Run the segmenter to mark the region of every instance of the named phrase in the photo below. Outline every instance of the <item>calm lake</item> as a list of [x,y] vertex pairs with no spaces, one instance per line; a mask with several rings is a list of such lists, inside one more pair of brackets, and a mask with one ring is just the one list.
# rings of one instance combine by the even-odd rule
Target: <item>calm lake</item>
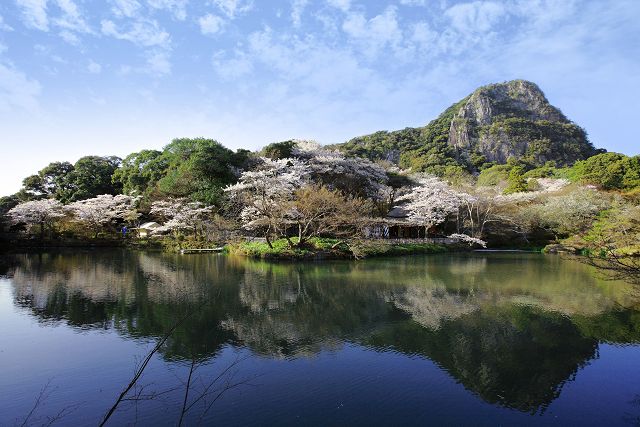
[[177,425],[183,411],[183,425],[541,425],[626,425],[640,422],[640,292],[623,283],[598,281],[589,267],[556,256],[516,253],[477,253],[314,263],[268,263],[215,254],[176,255],[118,250],[100,250],[2,256],[0,272],[0,425],[45,424],[59,415],[58,425],[97,425],[132,378],[136,367],[170,329],[175,328],[164,345],[154,356],[126,400],[121,403],[107,425]]

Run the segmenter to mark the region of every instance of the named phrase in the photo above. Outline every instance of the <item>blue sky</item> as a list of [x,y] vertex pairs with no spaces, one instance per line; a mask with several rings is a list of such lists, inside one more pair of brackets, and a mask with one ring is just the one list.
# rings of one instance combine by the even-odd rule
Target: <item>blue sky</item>
[[0,195],[17,191],[23,178],[55,160],[74,160],[88,154],[124,156],[144,148],[160,148],[175,137],[204,136],[214,138],[231,148],[258,148],[270,142],[292,138],[314,139],[322,143],[334,143],[374,131],[424,125],[452,103],[460,99],[479,85],[521,77],[538,83],[552,103],[561,108],[568,117],[586,129],[596,147],[637,155],[640,147],[636,132],[640,94],[640,1],[505,0],[495,1],[397,0],[393,1],[305,0],[1,0],[0,5],[0,122],[3,165],[0,169]]

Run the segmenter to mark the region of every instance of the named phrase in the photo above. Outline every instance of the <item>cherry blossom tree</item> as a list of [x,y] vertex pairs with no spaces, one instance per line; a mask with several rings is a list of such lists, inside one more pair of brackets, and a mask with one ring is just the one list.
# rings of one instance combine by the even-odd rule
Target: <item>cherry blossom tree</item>
[[385,170],[383,167],[366,159],[355,157],[347,157],[339,152],[311,146],[305,149],[301,148],[294,149],[294,156],[306,162],[309,166],[313,180],[326,186],[330,189],[338,189],[344,193],[368,198],[375,201],[386,201],[392,189],[387,185],[389,180]]
[[419,224],[427,229],[433,226],[440,224],[446,220],[448,216],[457,212],[461,202],[461,196],[457,193],[444,182],[433,176],[423,176],[418,178],[415,186],[407,193],[402,195],[397,198],[398,206],[408,211],[408,219]]
[[138,199],[127,195],[116,195],[116,196],[105,194],[89,199],[78,201],[65,206],[65,210],[73,215],[74,219],[94,232],[94,238],[98,236],[101,231],[117,222],[134,222],[139,216],[135,207]]
[[157,232],[163,232],[168,231],[179,232],[181,231],[193,233],[193,237],[198,237],[204,230],[208,219],[213,215],[214,208],[198,202],[191,202],[186,199],[166,199],[168,200],[157,201],[153,203],[150,212],[151,215],[165,221],[161,228],[156,229]]
[[262,157],[260,166],[255,170],[243,172],[236,184],[228,186],[225,190],[232,202],[241,205],[240,218],[246,230],[262,230],[268,245],[272,247],[270,237],[273,233],[277,236],[286,236],[286,228],[292,212],[292,204],[296,190],[306,184],[310,177],[311,170],[306,162],[293,158],[274,160]]
[[41,200],[30,201],[19,204],[7,212],[7,215],[14,224],[24,223],[30,228],[39,227],[40,237],[42,239],[47,228],[52,229],[56,220],[65,216],[62,205],[59,201],[52,199],[45,199]]

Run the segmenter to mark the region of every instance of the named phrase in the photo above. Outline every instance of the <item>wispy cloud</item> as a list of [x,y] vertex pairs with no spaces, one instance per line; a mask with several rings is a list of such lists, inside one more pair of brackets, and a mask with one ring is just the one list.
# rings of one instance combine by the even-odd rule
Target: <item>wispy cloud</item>
[[456,4],[445,11],[444,15],[450,19],[452,27],[458,31],[464,33],[484,33],[493,29],[498,22],[507,15],[507,10],[505,4],[491,1],[473,1],[475,2]]
[[94,74],[98,74],[101,73],[102,70],[102,66],[98,63],[92,60],[90,60],[88,66],[87,64],[87,69],[90,73]]
[[229,58],[224,51],[220,51],[213,54],[212,62],[215,72],[221,77],[226,80],[233,79],[237,79],[247,75],[253,70],[253,63],[243,51],[236,51],[234,57]]
[[186,7],[188,3],[188,0],[146,0],[151,8],[159,10],[165,10],[169,11],[173,14],[174,18],[180,21],[184,21],[186,19],[187,15]]
[[362,51],[368,56],[373,57],[377,55],[378,51],[388,45],[394,46],[399,44],[403,38],[396,14],[397,10],[395,6],[389,6],[380,14],[368,20],[367,20],[362,12],[353,12],[349,13],[342,26],[345,33],[362,46]]
[[57,0],[57,5],[63,11],[62,15],[54,19],[55,25],[61,28],[82,33],[90,33],[91,31],[89,26],[79,10],[77,5],[71,0]]
[[80,43],[80,38],[75,34],[70,31],[66,30],[62,30],[59,34],[62,39],[66,42],[74,46],[78,46]]
[[200,28],[202,34],[216,34],[222,31],[224,27],[225,23],[224,19],[216,15],[212,14],[208,14],[199,18],[198,21]]
[[239,15],[243,14],[249,11],[253,8],[253,0],[211,0],[211,3],[218,7],[226,16],[232,19]]
[[141,9],[141,4],[136,0],[110,0],[113,5],[112,10],[114,14],[118,17],[126,17],[131,18],[136,16]]
[[351,0],[327,0],[327,4],[332,7],[339,9],[345,12],[349,10],[351,6]]
[[172,67],[170,59],[170,53],[165,50],[154,50],[146,53],[147,59],[146,63],[148,67],[144,71],[150,74],[161,76],[171,74]]
[[291,6],[291,20],[294,27],[297,28],[301,25],[301,20],[304,10],[308,4],[308,0],[293,0]]
[[28,27],[44,31],[49,31],[49,22],[47,14],[47,0],[15,0],[21,11],[24,24]]
[[148,19],[141,19],[129,23],[121,27],[109,19],[101,21],[101,30],[103,34],[117,39],[129,41],[139,46],[148,47],[160,46],[161,47],[168,47],[171,41],[170,35],[160,26],[156,20]]
[[13,31],[14,29],[4,21],[3,17],[0,14],[0,31]]
[[7,112],[16,108],[31,111],[37,110],[38,104],[38,97],[41,91],[41,86],[39,82],[29,78],[22,72],[13,67],[12,65],[0,62],[0,111]]

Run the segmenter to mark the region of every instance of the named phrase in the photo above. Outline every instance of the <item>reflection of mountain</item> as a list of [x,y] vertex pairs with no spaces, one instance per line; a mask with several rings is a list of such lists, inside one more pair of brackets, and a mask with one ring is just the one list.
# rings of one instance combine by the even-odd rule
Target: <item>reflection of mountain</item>
[[528,412],[533,412],[548,405],[558,394],[563,383],[571,378],[584,363],[596,356],[597,340],[583,337],[579,330],[565,317],[530,307],[514,305],[509,307],[496,308],[487,312],[476,312],[445,323],[437,330],[421,328],[414,323],[394,324],[366,339],[366,344],[411,354],[418,354],[432,359],[467,388],[480,396],[483,400]]
[[535,411],[552,401],[562,386],[585,362],[596,356],[598,342],[640,343],[640,313],[631,309],[637,301],[623,284],[600,283],[590,276],[584,265],[538,256],[507,255],[474,257],[436,256],[354,262],[295,264],[273,264],[215,255],[182,256],[120,251],[72,254],[19,255],[6,264],[17,302],[41,319],[58,319],[83,328],[114,328],[123,335],[142,338],[162,336],[178,319],[189,313],[161,352],[167,358],[189,358],[193,353],[213,357],[225,344],[242,345],[266,357],[305,357],[323,350],[341,350],[343,341],[357,343],[379,351],[388,349],[432,359],[466,387],[487,401],[526,411]]

